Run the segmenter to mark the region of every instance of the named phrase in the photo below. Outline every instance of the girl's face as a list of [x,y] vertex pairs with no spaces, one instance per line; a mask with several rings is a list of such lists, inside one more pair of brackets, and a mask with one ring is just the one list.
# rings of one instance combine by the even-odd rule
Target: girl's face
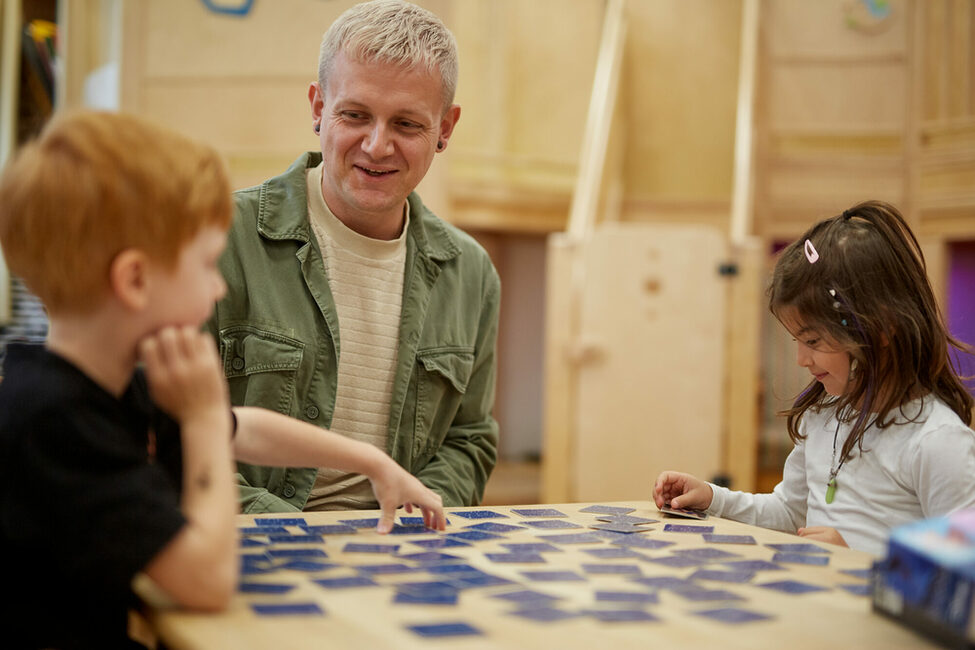
[[823,384],[825,390],[832,396],[840,396],[845,393],[850,379],[851,359],[849,353],[839,347],[836,342],[822,334],[814,327],[805,324],[794,310],[783,310],[782,323],[792,335],[797,344],[797,362],[800,367],[807,368],[816,380]]

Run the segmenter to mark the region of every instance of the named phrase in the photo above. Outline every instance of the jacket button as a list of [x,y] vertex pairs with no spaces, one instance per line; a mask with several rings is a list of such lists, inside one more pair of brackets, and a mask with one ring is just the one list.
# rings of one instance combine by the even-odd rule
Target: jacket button
[[296,493],[296,489],[293,485],[289,483],[284,488],[283,493],[284,497],[289,498],[293,497]]
[[244,359],[240,357],[235,357],[232,361],[232,368],[237,371],[239,371],[243,369],[245,365]]
[[310,405],[305,409],[305,414],[308,419],[312,420],[316,419],[319,415],[319,409],[314,405]]

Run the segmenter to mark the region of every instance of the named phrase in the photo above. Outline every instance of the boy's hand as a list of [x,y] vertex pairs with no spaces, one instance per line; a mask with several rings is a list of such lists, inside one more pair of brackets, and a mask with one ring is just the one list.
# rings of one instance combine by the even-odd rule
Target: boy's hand
[[152,398],[161,408],[182,425],[192,420],[214,418],[214,423],[229,418],[229,395],[216,348],[210,335],[191,327],[167,327],[139,341],[139,353],[145,367],[145,372]]
[[425,526],[430,529],[445,530],[445,521],[441,496],[431,490],[397,464],[385,454],[379,470],[370,476],[374,493],[380,504],[382,512],[376,531],[384,535],[392,530],[394,522],[396,509],[402,505],[409,514],[416,505],[422,512]]
[[705,510],[710,506],[713,499],[713,490],[709,484],[689,474],[669,471],[664,471],[656,480],[653,491],[653,497],[658,509],[669,503],[670,507],[697,510]]
[[797,534],[801,537],[836,545],[847,547],[848,546],[841,534],[835,528],[822,526],[816,526],[814,527],[806,527],[798,529]]

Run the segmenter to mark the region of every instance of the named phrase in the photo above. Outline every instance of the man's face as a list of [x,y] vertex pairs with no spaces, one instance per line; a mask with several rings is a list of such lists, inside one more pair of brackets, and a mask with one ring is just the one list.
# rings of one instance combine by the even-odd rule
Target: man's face
[[349,227],[363,235],[381,239],[394,239],[402,230],[404,201],[427,173],[440,140],[445,146],[461,110],[456,104],[443,113],[442,83],[439,74],[420,69],[407,70],[400,66],[380,63],[358,63],[341,53],[335,58],[324,94],[316,82],[309,90],[313,119],[321,124],[320,141],[324,162],[322,189],[324,200],[332,212]]

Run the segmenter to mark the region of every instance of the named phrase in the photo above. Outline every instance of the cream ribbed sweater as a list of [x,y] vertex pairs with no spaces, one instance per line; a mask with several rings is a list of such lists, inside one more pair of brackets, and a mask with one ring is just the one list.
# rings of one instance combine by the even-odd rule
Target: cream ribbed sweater
[[[375,446],[385,452],[387,447],[387,431],[398,344],[406,252],[406,226],[409,220],[408,207],[402,234],[396,240],[384,241],[363,236],[348,228],[332,214],[325,203],[321,191],[322,165],[308,171],[308,210],[310,223],[322,253],[326,274],[335,303],[339,324],[339,349],[337,395],[331,430]],[[320,467],[305,510],[330,510],[348,508],[378,508],[369,481],[363,476]]]

